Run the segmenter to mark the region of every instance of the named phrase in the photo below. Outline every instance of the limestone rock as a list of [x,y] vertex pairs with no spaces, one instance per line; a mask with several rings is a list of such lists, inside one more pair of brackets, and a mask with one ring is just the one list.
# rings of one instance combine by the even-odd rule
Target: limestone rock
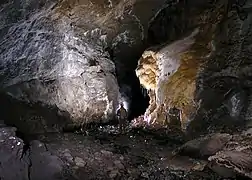
[[[149,123],[170,124],[169,112],[173,107],[180,111],[177,118],[180,119],[182,129],[192,135],[216,132],[220,132],[225,128],[228,132],[237,131],[242,125],[246,119],[249,124],[251,118],[250,101],[251,91],[250,68],[251,70],[250,51],[251,34],[245,32],[250,32],[251,12],[247,10],[251,5],[248,0],[239,6],[248,14],[247,19],[240,19],[238,10],[231,8],[235,2],[221,1],[215,1],[215,3],[202,5],[203,1],[193,1],[189,2],[180,2],[171,8],[164,8],[158,13],[150,24],[148,37],[154,46],[145,51],[139,61],[136,73],[144,87],[149,91],[150,101],[150,105],[145,114],[145,120]],[[165,24],[164,29],[160,29],[159,24]],[[184,12],[183,7],[190,10]]]
[[60,157],[54,154],[47,150],[45,144],[39,141],[35,140],[30,143],[29,154],[29,158],[31,162],[31,164],[29,170],[30,175],[31,179],[36,179],[40,180],[45,179],[52,180],[57,179],[61,179],[63,178],[64,164]]
[[223,147],[223,149],[212,156],[211,155],[208,159],[210,162],[210,167],[214,170],[218,172],[219,172],[221,168],[225,170],[221,172],[227,172],[223,175],[226,176],[232,176],[232,174],[239,174],[247,177],[252,178],[251,169],[252,171],[252,153],[251,148],[252,150],[251,143],[252,139],[250,134],[249,134],[247,130],[246,132],[239,134],[234,135],[232,139]]
[[[181,124],[182,128],[185,128],[192,118],[192,114],[199,105],[194,101],[194,96],[196,89],[196,83],[197,75],[203,59],[208,57],[213,49],[211,46],[212,37],[216,27],[216,23],[218,23],[218,18],[222,16],[217,7],[211,7],[204,9],[204,8],[200,10],[199,15],[196,16],[196,12],[192,11],[188,11],[187,14],[177,14],[177,16],[186,16],[199,21],[193,21],[193,25],[189,24],[187,25],[195,28],[186,36],[176,35],[177,39],[175,41],[171,39],[166,39],[169,43],[159,46],[154,47],[146,51],[142,56],[143,59],[140,59],[138,67],[136,71],[141,83],[148,89],[153,91],[150,106],[151,110],[147,110],[145,115],[153,122],[164,122],[167,118],[169,109],[175,107],[181,111],[180,116]],[[149,71],[156,72],[152,75],[147,75],[143,76],[141,73],[150,60],[147,59],[152,59],[153,63]],[[173,22],[174,24],[189,23],[187,20],[183,19],[182,22]],[[156,16],[156,21],[158,21],[162,18],[161,14]],[[199,19],[205,17],[207,21],[201,22]],[[210,8],[215,10],[211,13],[207,13]],[[207,23],[210,21],[215,22],[212,26]],[[179,4],[173,8],[181,8],[181,4]],[[171,17],[172,13],[170,12],[167,16]],[[148,85],[143,81],[150,83]],[[165,8],[162,13],[166,12]],[[207,32],[208,36],[204,36]],[[193,7],[196,4],[192,3]],[[141,80],[142,79],[150,79],[148,80]],[[151,88],[147,87],[151,86]]]
[[[238,133],[233,135],[221,133],[211,134],[189,141],[175,151],[170,161],[170,166],[178,168],[187,167],[187,168],[192,167],[193,163],[188,164],[185,160],[191,159],[192,162],[204,162],[203,164],[199,163],[199,166],[195,165],[192,169],[197,169],[201,171],[206,167],[210,168],[212,170],[221,176],[226,178],[235,177],[237,178],[237,175],[239,175],[247,177],[252,178],[251,173],[252,164],[251,137],[251,129],[240,133]],[[183,161],[184,166],[180,165]]]
[[79,157],[76,157],[74,161],[75,161],[76,165],[79,167],[84,167],[86,163],[85,163],[83,159]]
[[[1,2],[0,25],[1,42],[0,49],[0,78],[1,92],[9,95],[18,100],[31,104],[37,104],[55,108],[59,110],[59,114],[70,119],[75,124],[80,124],[93,121],[98,122],[102,121],[105,122],[114,118],[116,109],[120,101],[130,101],[131,91],[126,93],[122,89],[120,93],[118,82],[119,80],[121,86],[127,86],[131,83],[128,79],[128,72],[132,71],[132,67],[135,62],[134,56],[138,55],[139,51],[144,46],[143,40],[147,34],[148,23],[150,20],[163,5],[164,0],[153,1],[145,0],[144,2],[131,0],[129,1],[96,1],[74,0],[54,1],[40,0],[39,2],[34,0],[26,1],[19,0],[14,2],[10,1]],[[43,117],[34,119],[34,121],[46,121],[38,126],[43,126],[32,131],[44,130],[49,131],[47,127],[49,119]]]
[[[83,122],[92,120],[108,120],[113,116],[117,103],[119,95],[119,89],[115,75],[115,65],[109,60],[109,55],[98,46],[96,41],[90,42],[71,28],[71,20],[57,11],[59,5],[52,1],[43,3],[39,6],[34,5],[33,1],[25,3],[20,2],[18,8],[16,3],[10,2],[2,7],[1,18],[6,18],[1,25],[2,30],[0,63],[1,69],[1,90],[20,100],[33,103],[40,102],[44,104],[57,107],[61,110],[69,113],[74,122]],[[13,22],[13,14],[8,14],[10,9],[17,10],[15,22]]]
[[119,172],[118,170],[113,170],[109,173],[109,177],[112,179],[116,178],[118,176]]
[[115,166],[119,169],[124,169],[124,165],[120,162],[122,161],[117,160],[115,161],[114,162]]
[[8,127],[1,127],[0,130],[0,164],[1,162],[0,171],[0,179],[4,179],[8,180],[15,179],[20,180],[22,179],[27,180],[29,179],[28,174],[28,168],[30,164],[30,160],[29,159],[28,154],[26,154],[24,147],[24,143],[21,139],[16,137],[15,134],[16,128]]
[[[194,91],[193,88],[189,88],[192,86],[185,87],[187,88],[189,94],[184,94],[187,92],[184,87],[182,92],[180,92],[179,88],[182,83],[174,79],[174,81],[171,79],[181,65],[180,57],[180,53],[184,52],[195,42],[194,37],[198,32],[197,28],[191,35],[172,44],[164,47],[155,48],[152,50],[147,50],[142,56],[140,60],[137,68],[136,73],[140,80],[140,82],[147,90],[152,91],[149,93],[150,97],[150,106],[147,111],[145,115],[147,116],[151,116],[151,114],[157,114],[151,117],[146,117],[152,119],[151,121],[164,121],[166,115],[169,107],[178,107],[180,110],[183,106],[184,101],[186,102],[193,101],[193,97],[192,95]],[[187,95],[189,95],[190,93],[191,99],[188,99]],[[187,77],[186,75],[181,77]],[[192,81],[188,81],[189,84]],[[170,87],[172,89],[166,89]],[[184,110],[182,114],[185,114]],[[181,119],[185,119],[185,117]],[[161,115],[164,114],[164,116]]]
[[230,134],[224,134],[219,133],[215,134],[212,134],[199,138],[189,141],[175,151],[173,151],[177,153],[175,154],[185,155],[183,156],[187,155],[191,157],[202,158],[200,159],[205,159],[221,150],[222,150],[232,137]]
[[188,172],[186,173],[193,171],[202,171],[207,165],[207,161],[199,160],[192,159],[188,157],[178,157],[180,156],[167,160],[165,160],[162,165],[165,166],[171,170],[172,171],[179,171]]

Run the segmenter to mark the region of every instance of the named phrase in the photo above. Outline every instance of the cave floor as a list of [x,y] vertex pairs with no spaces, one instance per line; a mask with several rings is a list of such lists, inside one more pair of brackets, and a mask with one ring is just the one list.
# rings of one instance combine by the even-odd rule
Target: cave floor
[[146,130],[138,129],[131,129],[127,132],[123,134],[118,134],[118,128],[113,126],[106,127],[102,127],[98,130],[94,131],[89,131],[88,135],[85,133],[76,134],[72,133],[58,134],[45,134],[36,136],[36,139],[45,144],[47,151],[60,158],[64,165],[64,170],[66,179],[86,179],[158,179],[165,179],[169,180],[182,179],[219,179],[216,174],[207,170],[203,171],[191,171],[192,167],[200,163],[185,157],[172,157],[172,151],[183,143],[177,135],[177,139],[171,136],[162,135],[162,133],[157,134]]

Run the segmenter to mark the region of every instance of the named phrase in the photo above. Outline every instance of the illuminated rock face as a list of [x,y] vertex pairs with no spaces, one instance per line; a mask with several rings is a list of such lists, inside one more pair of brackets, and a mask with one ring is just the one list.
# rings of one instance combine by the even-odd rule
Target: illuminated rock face
[[[165,0],[160,0],[154,2],[147,0],[143,3],[142,1],[123,1],[76,0],[52,1],[41,0],[19,1],[8,1],[1,3],[0,24],[1,43],[0,48],[0,77],[1,91],[8,94],[17,99],[30,103],[40,103],[55,107],[69,115],[74,123],[80,123],[94,121],[107,121],[114,118],[116,109],[121,101],[128,101],[129,97],[123,97],[119,90],[118,79],[122,85],[126,82],[122,81],[127,75],[127,66],[124,64],[129,64],[136,60],[126,55],[130,55],[132,50],[140,46],[147,32],[148,21],[153,17]],[[128,52],[121,52],[121,49],[128,49]],[[142,6],[146,7],[142,11],[138,11]],[[109,50],[114,50],[114,55],[111,51],[109,55]],[[129,107],[129,102],[125,102]],[[117,74],[116,71],[115,64],[117,67]]]
[[[187,12],[180,11],[181,6],[176,7],[172,10],[167,8],[162,10],[150,26],[151,36],[154,43],[162,43],[165,45],[159,46],[155,46],[145,51],[140,59],[136,73],[144,87],[149,90],[150,101],[150,105],[145,114],[146,122],[163,124],[170,122],[170,110],[174,107],[181,112],[177,114],[180,120],[182,128],[195,133],[202,132],[212,131],[223,128],[224,124],[229,123],[249,121],[251,118],[251,103],[249,99],[246,99],[247,95],[250,97],[251,81],[249,80],[251,67],[250,46],[248,45],[251,41],[250,34],[244,32],[251,32],[251,27],[247,25],[251,23],[251,12],[248,12],[248,18],[242,21],[239,15],[235,10],[231,10],[226,14],[227,10],[224,1],[216,1],[216,4],[196,7],[202,2],[195,1],[187,3]],[[167,29],[158,28],[160,23],[166,25]],[[251,5],[247,2],[243,6],[248,9]],[[173,12],[179,13],[173,18]],[[173,27],[182,30],[176,32]],[[148,74],[143,72],[154,72]],[[152,33],[156,30],[156,35]]]
[[195,63],[194,60],[190,59],[189,60],[182,56],[183,54],[185,57],[187,52],[188,54],[192,45],[195,44],[195,37],[199,32],[198,28],[196,30],[187,37],[165,46],[158,49],[156,47],[152,50],[147,50],[139,61],[138,67],[136,73],[140,80],[140,83],[149,91],[150,99],[150,106],[145,113],[145,117],[147,121],[160,123],[164,123],[165,121],[169,121],[168,114],[168,109],[174,107],[178,108],[182,110],[181,115],[181,121],[186,122],[188,118],[191,109],[190,108],[194,107],[193,102],[193,96],[195,89],[195,80],[196,74],[194,73],[197,69],[200,63]]
[[[111,61],[108,53],[104,52],[101,47],[97,45],[99,41],[90,42],[71,28],[71,21],[64,17],[60,18],[61,14],[50,10],[57,4],[53,3],[49,3],[40,9],[35,9],[27,15],[27,20],[23,19],[12,24],[8,19],[4,21],[6,26],[10,26],[5,36],[1,36],[3,50],[0,55],[1,63],[1,88],[17,99],[30,102],[41,102],[48,105],[56,106],[61,110],[69,113],[71,118],[75,121],[85,122],[91,119],[95,120],[102,119],[104,120],[112,118],[116,107],[119,95],[119,89],[115,75],[115,66]],[[7,13],[11,8],[17,8],[11,3],[3,9]],[[28,12],[26,4],[21,4],[21,9]]]
[[[1,91],[29,104],[40,102],[45,105],[55,107],[69,115],[74,122],[79,123],[94,121],[107,121],[114,117],[119,101],[124,101],[129,106],[130,97],[124,91],[130,92],[131,79],[129,76],[136,64],[136,59],[148,47],[153,46],[144,52],[139,61],[136,73],[141,83],[148,91],[150,98],[150,105],[145,114],[145,119],[150,122],[169,123],[170,119],[169,111],[174,107],[180,110],[179,116],[183,129],[193,120],[206,122],[212,119],[251,119],[251,99],[250,90],[251,55],[250,11],[246,20],[241,20],[239,15],[233,9],[227,13],[227,5],[225,1],[205,2],[201,0],[190,1],[138,0],[114,0],[110,1],[90,0],[76,0],[50,1],[45,0],[15,1],[6,0],[0,3],[1,10],[0,15],[0,79]],[[248,0],[243,6],[249,10],[251,5]],[[226,117],[220,117],[219,109],[223,110]],[[135,106],[139,106],[136,101]]]
[[[169,110],[175,107],[180,110],[179,117],[183,129],[184,130],[193,117],[194,112],[197,108],[198,105],[194,98],[196,87],[196,82],[197,76],[200,71],[200,67],[203,63],[210,55],[213,50],[213,46],[211,46],[211,42],[215,28],[215,23],[211,26],[205,22],[197,21],[199,22],[195,22],[194,29],[190,34],[173,42],[161,46],[157,46],[146,50],[139,62],[136,72],[143,86],[150,91],[150,105],[145,114],[146,120],[155,123],[169,123],[170,120],[169,115]],[[208,17],[209,21],[213,19],[217,24],[218,20],[218,16],[222,16],[218,13],[207,15],[207,10],[201,12],[198,18],[204,17],[208,15],[213,17]],[[195,12],[191,12],[191,17],[195,17]],[[145,73],[147,72],[154,72],[151,74]]]

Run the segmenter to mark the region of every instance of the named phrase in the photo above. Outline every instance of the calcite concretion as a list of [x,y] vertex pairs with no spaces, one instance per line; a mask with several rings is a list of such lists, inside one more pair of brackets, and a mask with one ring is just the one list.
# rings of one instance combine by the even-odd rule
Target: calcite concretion
[[213,40],[217,25],[222,17],[222,9],[217,6],[215,10],[210,13],[208,9],[202,11],[196,16],[197,13],[191,12],[192,14],[191,18],[196,18],[193,22],[195,26],[187,35],[174,41],[170,42],[169,41],[161,45],[155,46],[148,49],[144,52],[138,63],[138,66],[136,72],[141,84],[148,90],[150,98],[150,105],[145,114],[145,120],[152,123],[166,124],[170,122],[169,114],[170,108],[177,108],[180,112],[178,115],[180,120],[182,129],[185,129],[189,122],[193,119],[196,112],[200,105],[200,101],[195,100],[197,81],[197,77],[201,72],[204,65],[213,54],[215,48],[213,44]]

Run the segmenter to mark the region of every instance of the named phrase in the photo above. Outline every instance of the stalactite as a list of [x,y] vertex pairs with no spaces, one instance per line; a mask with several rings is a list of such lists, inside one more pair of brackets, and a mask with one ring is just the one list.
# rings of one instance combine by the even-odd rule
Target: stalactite
[[141,92],[145,99],[148,95],[147,92],[147,91],[142,85],[140,86]]

